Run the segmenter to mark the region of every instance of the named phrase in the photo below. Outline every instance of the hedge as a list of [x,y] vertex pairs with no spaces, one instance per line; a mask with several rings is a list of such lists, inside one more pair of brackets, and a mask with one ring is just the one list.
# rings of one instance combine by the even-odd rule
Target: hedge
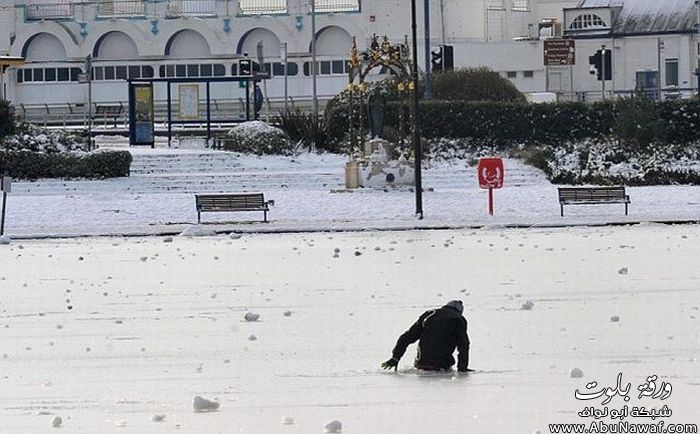
[[8,173],[13,177],[19,179],[33,180],[41,178],[84,178],[99,179],[129,176],[132,155],[127,151],[108,151],[85,154],[71,153],[38,153],[26,151],[2,151],[0,155],[0,173]]
[[[420,135],[428,139],[449,138],[473,139],[487,146],[511,147],[511,145],[552,144],[585,140],[618,140],[630,146],[638,147],[653,143],[685,144],[700,141],[700,100],[683,100],[655,102],[639,98],[634,98],[588,104],[584,103],[553,103],[543,104],[448,101],[420,101]],[[331,133],[334,140],[343,141],[349,128],[348,108],[343,99],[335,99],[326,113],[333,127]],[[397,126],[399,103],[392,102],[387,105],[386,124]]]

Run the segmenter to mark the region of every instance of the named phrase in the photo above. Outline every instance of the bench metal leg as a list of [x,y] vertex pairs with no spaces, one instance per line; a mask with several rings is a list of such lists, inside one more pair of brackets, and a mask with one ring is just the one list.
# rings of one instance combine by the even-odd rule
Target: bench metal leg
[[199,211],[197,212],[198,216],[198,220],[197,223],[200,224],[201,222],[201,212]]
[[268,222],[267,217],[267,211],[264,211],[264,222],[266,223]]
[[625,215],[628,215],[628,205],[629,204],[625,203]]
[[562,218],[564,215],[564,205],[562,204],[560,204],[560,211]]

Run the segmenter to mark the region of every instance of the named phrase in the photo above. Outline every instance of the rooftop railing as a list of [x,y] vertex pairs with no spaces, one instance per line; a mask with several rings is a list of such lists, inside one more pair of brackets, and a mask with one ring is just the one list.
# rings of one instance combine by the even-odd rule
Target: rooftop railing
[[134,16],[141,17],[145,15],[145,0],[105,0],[97,2],[97,13],[99,17],[127,17]]
[[276,14],[288,13],[287,4],[286,0],[239,0],[239,13],[242,15],[253,15]]
[[27,19],[33,21],[49,19],[69,19],[74,17],[75,9],[74,3],[70,3],[67,1],[62,1],[60,2],[33,4],[27,4],[26,7]]
[[203,17],[210,16],[217,16],[217,0],[169,0],[167,7],[167,16],[170,17],[195,16]]
[[315,8],[316,12],[321,13],[346,12],[356,12],[360,10],[359,0],[316,0],[315,4]]

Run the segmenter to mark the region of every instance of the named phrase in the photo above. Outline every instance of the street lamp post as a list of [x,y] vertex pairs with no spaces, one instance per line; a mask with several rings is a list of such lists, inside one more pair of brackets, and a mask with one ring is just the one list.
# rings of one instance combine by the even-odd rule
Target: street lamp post
[[288,111],[288,47],[287,42],[281,43],[281,51],[282,59],[284,67],[284,109],[285,115]]
[[418,102],[418,69],[417,36],[416,13],[416,0],[411,0],[411,15],[412,37],[412,69],[413,97],[414,118],[413,133],[414,161],[415,183],[415,191],[416,215],[419,219],[423,219],[422,198],[422,189],[421,166],[422,153],[420,141]]
[[316,50],[316,15],[315,0],[311,0],[311,25],[312,39],[311,44],[312,66],[311,70],[312,76],[312,93],[313,107],[314,119],[317,119],[319,110],[318,108],[317,85],[317,73]]
[[[424,0],[424,50],[425,72],[424,94],[426,99],[432,98],[431,58],[430,27],[430,13],[429,0]],[[444,61],[440,63],[444,63]]]

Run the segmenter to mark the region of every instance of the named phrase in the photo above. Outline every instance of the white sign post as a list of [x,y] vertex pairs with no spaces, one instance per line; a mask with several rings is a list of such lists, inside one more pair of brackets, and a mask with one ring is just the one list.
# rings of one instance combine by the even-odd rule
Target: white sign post
[[2,176],[0,179],[0,190],[2,193],[2,210],[0,213],[0,236],[4,235],[5,214],[6,208],[6,202],[7,194],[11,192],[11,186],[12,180],[10,176]]

